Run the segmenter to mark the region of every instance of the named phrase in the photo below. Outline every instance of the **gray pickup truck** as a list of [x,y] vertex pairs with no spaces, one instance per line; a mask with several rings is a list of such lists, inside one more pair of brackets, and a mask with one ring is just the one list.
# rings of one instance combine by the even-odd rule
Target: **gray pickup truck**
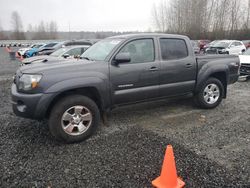
[[188,37],[179,35],[159,34],[132,34],[112,37],[102,40],[92,46],[81,56],[80,60],[72,60],[54,63],[46,62],[37,63],[33,65],[24,66],[17,70],[11,90],[12,94],[12,101],[14,113],[19,116],[34,119],[48,119],[49,128],[52,134],[59,140],[70,143],[84,140],[95,131],[102,117],[111,110],[116,107],[128,104],[171,97],[175,97],[192,94],[197,105],[203,108],[213,108],[220,104],[223,98],[226,98],[227,89],[227,85],[237,81],[239,73],[239,58],[235,56],[224,55],[196,56],[193,51],[192,45]]

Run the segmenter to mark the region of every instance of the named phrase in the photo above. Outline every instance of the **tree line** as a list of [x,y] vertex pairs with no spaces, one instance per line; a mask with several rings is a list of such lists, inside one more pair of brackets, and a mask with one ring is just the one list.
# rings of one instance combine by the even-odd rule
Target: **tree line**
[[[157,32],[184,34],[189,36],[192,39],[237,39],[241,40],[246,39],[250,39],[250,0],[176,0],[163,0],[153,6],[152,11],[153,24]],[[33,25],[29,24],[25,32],[23,26],[21,18],[17,11],[13,11],[11,15],[11,24],[12,28],[11,32],[6,34],[0,24],[0,40],[9,39],[55,39],[60,38],[63,36],[70,38],[71,34],[66,32],[58,32],[58,24],[54,21],[46,22],[42,21],[37,25]],[[115,35],[118,33],[112,32],[93,32],[90,34],[87,32],[72,32],[71,31],[73,39],[75,35],[85,38],[85,34],[89,36],[93,36],[96,38],[102,38],[111,35]]]
[[159,3],[154,5],[152,11],[153,23],[157,30],[161,32],[175,33],[188,35],[191,39],[221,39],[225,38],[230,39],[250,39],[250,0],[163,0]]
[[4,32],[0,22],[0,40],[14,39],[17,40],[33,39],[57,39],[58,27],[56,22],[54,21],[46,22],[42,21],[37,25],[33,26],[30,24],[29,24],[26,32],[24,32],[23,24],[20,16],[18,12],[17,11],[13,11],[11,15],[11,25],[12,29],[10,33],[8,34],[5,33],[7,32]]

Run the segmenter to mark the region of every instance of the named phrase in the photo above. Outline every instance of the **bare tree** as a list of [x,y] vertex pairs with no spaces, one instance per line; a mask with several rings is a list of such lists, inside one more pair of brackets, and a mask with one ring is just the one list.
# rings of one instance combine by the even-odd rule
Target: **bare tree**
[[33,27],[30,23],[27,28],[27,32],[33,32]]
[[57,37],[58,27],[56,22],[55,21],[51,21],[49,25],[49,27],[50,39],[56,39]]
[[21,18],[17,11],[13,11],[11,17],[11,21],[13,32],[13,39],[25,39],[24,33],[23,32],[23,28]]
[[33,29],[33,39],[56,39],[58,36],[58,27],[56,22],[54,21],[47,22],[41,21],[39,24],[39,25],[34,26]]
[[250,29],[250,0],[249,0],[245,3],[247,3],[247,5],[246,8],[247,6],[246,15],[245,28]]
[[46,23],[45,25],[44,21],[41,21],[37,28],[36,39],[48,39],[48,36],[46,30]]
[[168,10],[166,5],[166,1],[162,1],[157,7],[156,4],[153,5],[152,14],[154,21],[153,21],[158,31],[163,32],[165,32],[167,30],[168,18],[167,20],[168,15],[167,17],[167,12]]
[[1,23],[1,20],[0,22],[0,40],[4,40],[5,39],[5,35],[4,35]]
[[250,39],[250,0],[182,0],[162,0],[161,2],[153,6],[152,11],[153,22],[155,26],[158,31],[166,32],[179,33],[188,35],[192,38],[196,39],[203,38],[209,38],[213,39],[220,38],[236,38],[241,39],[249,37]]

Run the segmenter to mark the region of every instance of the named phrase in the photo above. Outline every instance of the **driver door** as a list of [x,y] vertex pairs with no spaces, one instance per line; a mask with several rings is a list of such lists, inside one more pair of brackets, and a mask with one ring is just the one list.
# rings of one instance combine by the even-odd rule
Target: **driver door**
[[131,59],[130,62],[125,62],[118,64],[110,64],[110,79],[112,86],[113,104],[116,105],[127,103],[133,103],[138,101],[142,101],[150,98],[154,98],[158,97],[159,87],[159,73],[160,63],[155,57],[155,42],[153,38],[138,39],[127,42],[119,51],[116,55],[120,53],[129,53]]

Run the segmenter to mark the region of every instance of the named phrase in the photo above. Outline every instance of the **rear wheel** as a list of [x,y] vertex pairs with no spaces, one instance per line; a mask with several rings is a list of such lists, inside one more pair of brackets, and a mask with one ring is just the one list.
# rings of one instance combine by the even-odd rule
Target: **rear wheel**
[[55,138],[62,141],[69,143],[82,141],[89,137],[96,129],[100,121],[100,113],[98,108],[95,102],[89,98],[84,96],[78,95],[70,95],[58,101],[53,108],[50,115],[49,122],[49,127],[50,131]]
[[220,80],[219,80],[215,78],[209,78],[202,86],[200,90],[195,97],[195,101],[197,105],[203,108],[207,108],[207,109],[211,108],[215,108],[217,106],[221,103],[224,92],[224,88],[223,85]]

